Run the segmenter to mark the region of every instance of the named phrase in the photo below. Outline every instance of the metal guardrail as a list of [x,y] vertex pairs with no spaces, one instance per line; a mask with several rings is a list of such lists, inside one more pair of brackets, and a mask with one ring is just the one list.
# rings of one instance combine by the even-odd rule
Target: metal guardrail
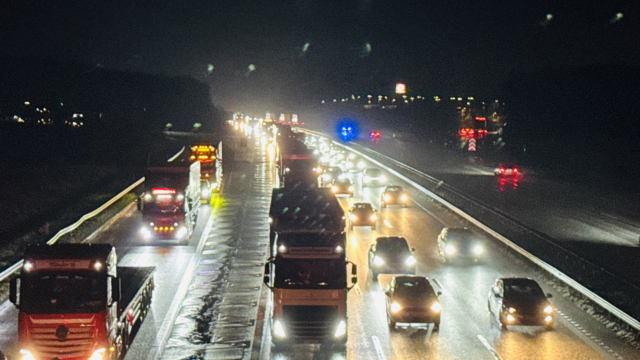
[[[353,148],[332,140],[335,145],[342,147],[359,155],[377,165],[383,168],[408,183],[421,192],[432,198],[492,236],[499,240],[535,264],[551,274],[585,296],[605,310],[617,317],[637,330],[640,330],[640,322],[584,286],[551,265],[535,256],[478,220],[431,191],[414,181],[365,154]],[[386,156],[367,149],[368,150],[386,158],[405,169],[424,177],[431,181],[438,182],[438,180],[430,176]],[[327,135],[321,133],[304,129],[300,130],[324,137]],[[463,195],[467,201],[474,201]]]
[[[99,214],[114,203],[119,200],[125,195],[144,182],[145,178],[143,177],[137,181],[95,210],[82,216],[78,221],[62,229],[46,242],[49,245],[55,244],[61,237],[75,230],[85,221]],[[21,260],[0,273],[0,281],[3,281],[15,272],[21,269],[23,264],[23,260]]]

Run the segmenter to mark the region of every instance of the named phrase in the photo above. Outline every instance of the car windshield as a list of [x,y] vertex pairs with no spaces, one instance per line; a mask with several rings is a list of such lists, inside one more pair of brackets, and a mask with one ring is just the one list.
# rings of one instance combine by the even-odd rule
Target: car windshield
[[414,279],[406,279],[397,282],[396,289],[394,295],[401,298],[416,299],[424,299],[435,295],[435,294],[428,280],[423,278],[418,278]]
[[544,297],[544,293],[540,287],[536,282],[529,280],[517,280],[515,281],[504,281],[504,289],[505,297],[513,296],[514,297]]
[[391,187],[387,187],[385,191],[388,192],[399,192],[403,191],[402,187],[396,186],[389,186]]
[[354,206],[354,210],[359,211],[372,211],[373,209],[371,205],[372,204],[365,203],[361,203],[359,204],[355,204]]
[[340,259],[334,260],[323,260],[291,259],[280,259],[275,262],[275,287],[287,289],[340,289],[346,287],[346,269],[344,260]]
[[408,245],[405,239],[399,238],[390,238],[388,239],[378,239],[377,244],[377,249],[382,252],[389,253],[406,253],[410,252]]
[[470,242],[476,239],[474,235],[471,231],[463,230],[450,229],[447,235],[447,240],[457,242]]

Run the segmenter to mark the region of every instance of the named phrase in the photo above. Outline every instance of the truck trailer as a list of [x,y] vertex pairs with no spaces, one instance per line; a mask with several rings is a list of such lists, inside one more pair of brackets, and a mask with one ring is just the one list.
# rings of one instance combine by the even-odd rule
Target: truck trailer
[[18,323],[20,360],[87,360],[123,359],[137,330],[149,312],[154,285],[154,267],[117,267],[116,248],[109,244],[57,244],[53,245],[32,245],[26,249],[21,274],[10,282],[10,300],[19,310]]

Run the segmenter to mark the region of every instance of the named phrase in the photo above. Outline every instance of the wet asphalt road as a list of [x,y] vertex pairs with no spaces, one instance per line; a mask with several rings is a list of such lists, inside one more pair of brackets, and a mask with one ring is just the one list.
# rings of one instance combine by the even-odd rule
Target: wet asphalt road
[[[359,266],[359,285],[349,292],[349,339],[346,353],[337,353],[312,345],[301,345],[285,352],[272,349],[270,358],[275,359],[632,359],[640,356],[637,351],[619,342],[615,336],[602,325],[588,316],[547,284],[544,275],[535,268],[500,246],[493,245],[492,240],[478,232],[490,244],[480,262],[464,262],[453,265],[441,263],[436,255],[436,238],[443,226],[469,226],[464,221],[417,193],[410,191],[415,202],[408,208],[391,206],[380,211],[377,229],[373,231],[366,227],[356,227],[348,233],[348,258]],[[416,250],[418,273],[436,279],[443,294],[439,297],[443,307],[440,331],[434,333],[431,329],[399,326],[395,331],[390,331],[386,322],[384,290],[392,275],[381,275],[375,283],[368,271],[367,253],[373,238],[388,235],[403,235]],[[489,288],[498,276],[523,276],[535,278],[545,290],[553,295],[551,302],[558,311],[553,331],[546,331],[538,327],[510,326],[508,332],[501,332],[495,321],[491,321],[486,307]],[[360,201],[371,202],[376,209],[380,209],[380,196],[382,188],[361,188],[361,175],[352,175],[357,190],[354,198]],[[346,212],[349,200],[345,197],[340,200]],[[392,174],[385,174],[393,181]]]
[[[547,285],[536,269],[498,246],[490,246],[483,261],[476,264],[444,265],[435,260],[435,239],[442,226],[463,226],[463,221],[419,194],[410,192],[415,202],[410,208],[390,207],[381,211],[377,230],[356,228],[348,233],[348,258],[359,265],[359,285],[349,293],[349,340],[346,352],[338,353],[303,345],[281,354],[264,343],[266,357],[274,359],[603,359],[631,359],[639,357],[637,352],[621,343],[607,330]],[[252,323],[257,311],[255,304],[261,281],[260,260],[266,247],[268,202],[271,174],[263,159],[247,157],[229,176],[239,184],[230,188],[219,207],[205,206],[199,216],[197,230],[188,246],[144,245],[137,238],[140,214],[133,208],[93,241],[116,244],[122,266],[156,266],[156,286],[151,315],[146,318],[126,359],[233,359],[248,358],[246,339],[253,331]],[[435,278],[441,286],[442,322],[439,334],[427,329],[399,329],[391,333],[386,324],[383,290],[390,278],[382,274],[376,283],[369,277],[366,254],[372,239],[381,235],[403,235],[415,249],[419,274]],[[514,327],[504,334],[490,321],[486,304],[489,287],[498,276],[529,276],[537,279],[545,291],[553,294],[552,303],[559,311],[553,331],[546,332],[541,329]],[[15,349],[17,312],[10,303],[0,305],[0,349]],[[356,199],[371,202],[378,210],[381,188],[361,189],[359,176],[355,176]],[[196,320],[202,314],[209,314],[206,322]],[[342,201],[346,209],[348,199]],[[221,301],[228,294],[228,302]]]

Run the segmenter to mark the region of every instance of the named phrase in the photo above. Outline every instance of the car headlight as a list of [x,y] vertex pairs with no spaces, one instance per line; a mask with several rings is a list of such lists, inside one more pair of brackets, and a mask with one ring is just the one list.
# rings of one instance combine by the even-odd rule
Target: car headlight
[[456,252],[456,248],[455,247],[451,245],[447,245],[445,248],[445,253],[451,255],[455,253]]
[[151,231],[146,227],[144,227],[140,229],[140,233],[145,239],[149,239],[151,236]]
[[275,336],[282,339],[286,338],[286,334],[284,330],[284,328],[282,324],[279,320],[276,320],[274,323],[273,332]]
[[436,312],[440,312],[441,310],[441,304],[437,301],[433,303],[430,308],[431,308],[432,311]]
[[36,360],[31,353],[27,350],[21,349],[19,352],[22,357],[21,356],[21,360]]
[[405,261],[405,265],[410,266],[411,266],[415,265],[416,261],[414,256],[409,256]]
[[342,253],[343,249],[344,250],[342,246],[338,245],[337,245],[334,250],[335,250],[336,253]]
[[349,186],[348,190],[351,192],[355,191],[354,190],[354,186]]
[[342,319],[338,325],[338,326],[334,335],[335,338],[339,338],[345,335],[346,333],[346,322],[343,320]]
[[351,220],[353,221],[357,220],[357,216],[353,214],[351,214],[349,215],[350,219]]
[[332,186],[332,190],[333,192],[337,192],[338,191],[338,187],[336,186]]
[[278,248],[278,252],[282,253],[286,252],[287,249],[285,245],[280,245]]
[[402,310],[402,306],[398,303],[397,302],[393,302],[390,309],[392,313],[396,313]]
[[177,202],[178,201],[182,201],[184,199],[184,195],[180,194],[179,193],[176,197]]
[[375,221],[377,220],[377,216],[376,214],[372,214],[370,218],[370,220]]
[[102,348],[95,350],[91,356],[88,360],[102,360],[105,354],[106,350],[106,348]]
[[547,315],[544,320],[548,323],[553,321],[553,317],[549,315]]
[[381,258],[377,256],[375,256],[373,260],[373,264],[376,266],[380,266],[384,265],[384,260]]
[[384,201],[388,202],[391,201],[391,197],[388,195],[384,195]]
[[408,198],[407,196],[403,194],[400,199],[401,199],[402,202],[405,202],[409,199]]
[[553,308],[549,305],[545,307],[543,311],[547,314],[551,314],[553,312]]
[[476,245],[473,249],[474,254],[480,255],[483,251],[483,247],[479,245]]
[[358,163],[358,168],[363,169],[366,165],[365,163],[361,161],[361,162]]
[[152,195],[147,193],[147,194],[144,195],[144,201],[149,202],[151,202],[153,198],[153,196]]
[[507,321],[509,322],[513,322],[515,321],[515,317],[513,315],[509,314],[508,316],[507,314]]
[[511,307],[509,307],[508,310],[509,313],[515,313],[517,310],[515,308]]

